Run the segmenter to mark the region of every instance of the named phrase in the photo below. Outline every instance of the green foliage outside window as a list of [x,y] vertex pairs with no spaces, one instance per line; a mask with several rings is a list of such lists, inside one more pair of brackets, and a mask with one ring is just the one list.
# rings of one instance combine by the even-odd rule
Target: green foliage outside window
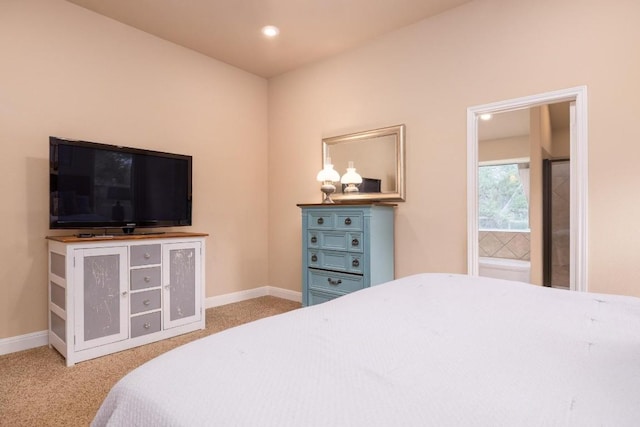
[[521,230],[529,228],[529,206],[520,177],[517,164],[506,164],[502,165],[479,166],[479,229],[484,230]]

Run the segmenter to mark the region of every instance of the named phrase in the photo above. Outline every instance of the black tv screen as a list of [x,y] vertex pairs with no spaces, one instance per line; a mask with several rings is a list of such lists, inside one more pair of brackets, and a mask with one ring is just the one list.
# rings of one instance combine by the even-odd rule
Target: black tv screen
[[82,141],[68,140],[50,136],[50,229],[122,228],[126,234],[139,227],[167,227],[191,225],[192,215],[192,156],[182,155]]

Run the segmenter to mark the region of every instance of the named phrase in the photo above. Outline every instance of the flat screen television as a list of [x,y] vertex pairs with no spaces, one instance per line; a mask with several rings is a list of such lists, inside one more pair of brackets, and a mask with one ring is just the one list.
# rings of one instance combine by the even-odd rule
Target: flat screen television
[[69,140],[50,136],[50,229],[122,229],[124,233],[132,233],[135,228],[190,226],[192,222],[192,157],[190,156],[83,141]]

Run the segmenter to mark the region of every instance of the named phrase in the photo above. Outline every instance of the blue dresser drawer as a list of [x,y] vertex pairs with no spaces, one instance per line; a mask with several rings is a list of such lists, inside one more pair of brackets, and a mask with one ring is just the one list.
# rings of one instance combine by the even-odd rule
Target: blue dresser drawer
[[346,211],[342,212],[336,212],[335,228],[341,230],[363,230],[363,216],[361,212],[357,211]]
[[308,233],[308,247],[311,249],[316,249],[339,250],[355,252],[362,252],[364,247],[363,240],[363,236],[362,232],[327,231],[309,230]]
[[308,218],[308,229],[333,229],[335,225],[335,217],[332,212],[324,210],[312,210],[307,212]]
[[362,274],[364,270],[364,260],[362,255],[353,253],[317,250],[308,250],[308,263],[309,267],[358,274]]
[[350,274],[311,269],[308,269],[308,279],[309,287],[319,290],[325,289],[334,292],[347,293],[362,289],[364,288],[364,281],[362,276]]
[[344,294],[324,292],[318,291],[314,289],[310,289],[308,297],[309,297],[309,305],[313,305],[318,304],[329,301],[343,295]]
[[362,212],[355,210],[333,212],[326,209],[310,210],[307,212],[308,217],[308,229],[322,229],[326,230],[330,229],[343,230],[354,230],[359,231],[363,230],[363,217]]

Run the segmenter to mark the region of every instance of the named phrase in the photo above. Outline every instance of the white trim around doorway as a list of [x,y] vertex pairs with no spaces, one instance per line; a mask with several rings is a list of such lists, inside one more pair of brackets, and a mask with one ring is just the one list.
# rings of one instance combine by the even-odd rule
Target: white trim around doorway
[[588,291],[588,279],[587,258],[588,254],[587,225],[588,206],[587,201],[588,189],[587,108],[587,86],[580,86],[508,100],[470,107],[467,110],[467,183],[468,237],[467,264],[468,274],[474,276],[479,275],[478,220],[478,196],[477,192],[478,178],[477,168],[478,162],[478,119],[481,114],[493,114],[560,102],[571,101],[575,102],[575,124],[575,138],[571,139],[570,156],[571,160],[570,173],[570,240],[571,254],[570,289],[584,292]]

